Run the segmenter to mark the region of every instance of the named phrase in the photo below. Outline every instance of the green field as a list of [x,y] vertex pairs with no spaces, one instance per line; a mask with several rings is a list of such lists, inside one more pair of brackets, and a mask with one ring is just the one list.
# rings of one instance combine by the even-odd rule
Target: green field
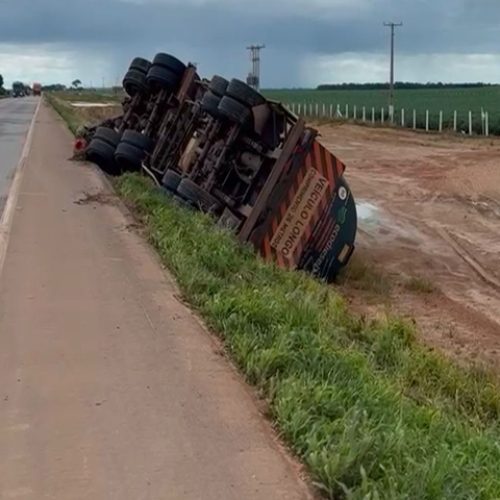
[[[435,130],[438,126],[439,112],[443,110],[443,124],[445,128],[453,128],[453,112],[457,110],[459,129],[468,130],[468,113],[472,110],[473,116],[474,131],[481,133],[481,110],[489,112],[490,133],[500,134],[500,86],[477,88],[398,90],[395,91],[395,98],[396,120],[400,123],[401,109],[404,108],[407,123],[411,125],[413,109],[417,110],[417,121],[419,128],[423,128],[425,124],[425,115],[427,108],[430,113],[430,126]],[[347,104],[350,109],[349,113],[352,118],[353,107],[357,106],[359,119],[363,105],[367,110],[367,117],[371,117],[371,109],[375,106],[378,119],[383,106],[387,117],[388,99],[388,91],[374,90],[285,90],[266,90],[262,92],[269,98],[276,99],[288,104],[318,103],[326,105],[328,110],[331,104],[336,108],[338,104],[343,114]]]

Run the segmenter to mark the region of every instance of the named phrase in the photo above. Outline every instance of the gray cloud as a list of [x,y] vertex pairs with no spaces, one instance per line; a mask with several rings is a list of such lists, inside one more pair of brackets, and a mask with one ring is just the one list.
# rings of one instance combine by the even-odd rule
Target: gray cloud
[[[56,0],[2,0],[0,4],[0,44],[20,45],[50,44],[55,52],[63,50],[78,58],[79,54],[90,65],[92,52],[99,56],[99,71],[113,78],[125,68],[130,58],[136,55],[151,56],[157,50],[170,52],[184,59],[201,63],[200,70],[208,74],[215,72],[243,77],[248,69],[245,48],[250,42],[264,42],[268,46],[263,56],[263,69],[266,84],[275,86],[296,84],[305,80],[302,70],[304,63],[319,56],[337,56],[344,53],[379,54],[387,53],[388,33],[381,24],[385,19],[403,20],[404,26],[398,33],[398,52],[401,57],[423,54],[497,53],[498,30],[495,23],[500,13],[500,6],[493,0],[311,0],[256,0],[252,2],[235,0],[93,0],[80,1]],[[72,64],[78,68],[78,59]],[[422,75],[422,80],[432,79]],[[91,70],[82,67],[83,72]]]

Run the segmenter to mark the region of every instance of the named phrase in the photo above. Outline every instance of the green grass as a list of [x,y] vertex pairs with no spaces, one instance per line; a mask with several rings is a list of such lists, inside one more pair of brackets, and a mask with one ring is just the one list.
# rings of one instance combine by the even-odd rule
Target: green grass
[[119,103],[124,96],[123,92],[116,93],[111,90],[97,90],[95,91],[85,90],[79,91],[62,91],[53,93],[55,96],[63,100],[73,102],[114,102]]
[[249,382],[256,385],[269,402],[272,416],[282,436],[308,466],[314,479],[329,498],[371,499],[384,498],[444,499],[500,498],[500,447],[499,436],[500,396],[496,379],[484,371],[462,369],[418,344],[411,326],[395,318],[382,322],[366,322],[351,314],[333,287],[325,285],[300,272],[287,272],[264,263],[248,249],[240,247],[230,235],[216,229],[208,217],[182,209],[138,175],[125,175],[116,182],[117,191],[143,221],[148,235],[164,262],[176,277],[185,296],[203,317],[209,327],[223,339],[228,350]]
[[[425,112],[427,108],[431,112],[431,127],[435,130],[438,126],[439,111],[443,111],[444,127],[453,128],[453,112],[457,110],[459,127],[464,130],[468,130],[468,113],[470,109],[473,113],[474,128],[478,133],[481,129],[480,114],[482,109],[489,112],[490,128],[491,133],[500,134],[500,109],[498,105],[500,101],[500,85],[491,87],[477,88],[395,90],[395,98],[396,118],[400,123],[400,109],[404,108],[406,112],[406,123],[411,124],[413,108],[417,110],[417,120],[420,127],[425,126]],[[288,103],[316,103],[339,106],[343,114],[347,103],[350,108],[350,117],[353,112],[353,105],[357,106],[358,117],[361,118],[362,107],[366,106],[368,116],[371,120],[371,108],[375,107],[379,117],[381,107],[385,108],[387,118],[388,98],[388,92],[381,90],[278,90],[268,90],[263,93],[268,97]]]
[[[64,98],[64,93],[45,93],[44,95],[46,100],[50,103],[67,124],[73,134],[76,134],[77,130],[82,126],[91,123],[97,123],[106,117],[112,116],[120,112],[114,107],[108,108],[77,108],[70,105],[68,100]],[[89,100],[88,102],[94,102]]]
[[343,269],[338,279],[340,283],[348,285],[354,289],[361,290],[374,293],[376,295],[389,297],[391,290],[391,283],[389,277],[382,272],[372,264],[361,258],[355,253],[351,259],[348,266]]
[[52,93],[45,93],[45,98],[52,106],[63,119],[66,123],[73,134],[75,134],[79,127],[85,124],[85,119],[83,115],[76,112],[75,109],[64,100],[58,97]]

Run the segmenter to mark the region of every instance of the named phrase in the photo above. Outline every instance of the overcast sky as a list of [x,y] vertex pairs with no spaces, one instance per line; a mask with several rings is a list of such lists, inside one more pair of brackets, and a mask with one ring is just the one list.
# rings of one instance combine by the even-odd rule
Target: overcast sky
[[319,83],[381,81],[388,81],[389,30],[383,27],[383,21],[403,21],[404,26],[397,31],[396,80],[417,81],[475,81],[500,82],[500,0],[0,0],[0,70],[8,85],[13,80],[69,83],[78,77],[87,85],[115,84],[121,78],[133,56],[152,57],[157,50],[171,53],[184,60],[198,63],[201,74],[208,77],[215,73],[228,77],[246,77],[251,62],[245,47],[252,43],[266,43],[266,48],[262,53],[262,86],[267,87],[315,86]]

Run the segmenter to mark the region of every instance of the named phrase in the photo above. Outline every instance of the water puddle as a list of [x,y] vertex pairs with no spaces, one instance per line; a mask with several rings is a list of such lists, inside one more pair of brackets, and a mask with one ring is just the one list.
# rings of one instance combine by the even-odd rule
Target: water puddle
[[356,204],[358,219],[362,221],[375,222],[379,219],[379,215],[380,209],[375,205],[369,202],[357,201]]

